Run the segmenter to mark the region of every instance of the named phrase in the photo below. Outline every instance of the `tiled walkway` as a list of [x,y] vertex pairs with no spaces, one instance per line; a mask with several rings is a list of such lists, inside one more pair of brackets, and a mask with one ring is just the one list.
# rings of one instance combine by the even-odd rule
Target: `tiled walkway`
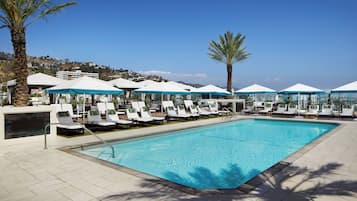
[[[96,140],[91,136],[87,136],[70,139],[59,137],[54,137],[49,140],[49,150],[43,150],[43,136],[11,140],[0,144],[0,201],[12,201],[19,200],[34,201],[49,200],[53,201],[68,200],[179,200],[195,201],[202,200],[264,200],[270,201],[283,200],[308,200],[313,197],[317,200],[329,200],[333,201],[352,200],[357,200],[357,122],[351,122],[343,121],[341,127],[333,134],[299,158],[285,172],[291,176],[287,179],[278,174],[275,178],[261,186],[255,191],[247,195],[237,195],[233,194],[202,196],[198,195],[194,196],[133,176],[88,160],[83,159],[56,149],[65,146],[91,142]],[[217,118],[169,125],[122,131],[117,133],[100,135],[106,139],[125,138],[137,135],[146,135],[152,133],[184,128],[196,125],[201,125],[223,121],[223,118]]]

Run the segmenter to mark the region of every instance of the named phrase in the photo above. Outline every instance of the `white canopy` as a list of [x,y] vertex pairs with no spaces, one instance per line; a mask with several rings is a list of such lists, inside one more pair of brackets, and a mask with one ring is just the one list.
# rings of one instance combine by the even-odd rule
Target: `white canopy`
[[151,80],[145,80],[137,83],[142,87],[143,87],[153,84],[158,83],[158,82]]
[[137,89],[141,87],[141,85],[139,83],[129,80],[121,78],[117,78],[119,79],[114,79],[107,82],[121,89]]
[[197,88],[188,85],[173,81],[168,81],[167,83],[175,85],[189,91],[194,90]]
[[324,91],[320,89],[310,86],[299,83],[296,84],[280,91],[278,92],[281,94],[304,94],[319,93],[323,93]]
[[[46,74],[41,73],[38,73],[30,75],[27,78],[27,84],[30,86],[54,86],[64,82],[64,80],[56,77],[51,76]],[[11,80],[7,82],[7,86],[12,86],[16,85],[16,80]]]
[[231,93],[227,91],[226,90],[210,84],[211,85],[206,85],[206,86],[195,89],[190,92],[193,93],[198,94],[202,94],[219,95],[226,96],[231,95]]
[[350,83],[349,83],[339,87],[332,90],[330,91],[333,93],[356,93],[357,91],[357,81],[355,81]]
[[237,94],[263,94],[276,93],[276,91],[272,89],[261,85],[255,84],[249,86],[236,91],[234,92]]
[[138,89],[134,90],[137,93],[141,93],[158,94],[189,94],[189,92],[184,89],[180,87],[167,82],[154,82],[154,83]]
[[99,95],[106,94],[123,94],[123,91],[112,86],[105,81],[94,78],[88,77],[82,77],[77,79],[64,82],[54,87],[49,88],[45,90],[46,93],[59,94],[95,94]]

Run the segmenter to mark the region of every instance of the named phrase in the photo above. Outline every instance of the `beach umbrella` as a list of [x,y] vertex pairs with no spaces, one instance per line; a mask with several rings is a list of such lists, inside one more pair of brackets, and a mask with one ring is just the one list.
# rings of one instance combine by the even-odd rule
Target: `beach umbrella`
[[142,87],[142,85],[136,82],[129,80],[121,78],[117,78],[119,79],[114,79],[107,82],[115,86],[120,89],[137,89]]
[[[46,89],[45,92],[49,94],[82,94],[84,98],[85,96],[86,95],[115,95],[113,94],[119,95],[123,94],[123,90],[116,88],[109,84],[105,81],[94,78],[88,77],[84,76],[86,77],[81,77],[77,79],[66,81],[61,83],[56,86]],[[85,104],[83,104],[83,112],[85,112]]]
[[211,95],[213,95],[228,96],[232,94],[226,90],[211,84],[210,85],[206,85],[206,86],[195,89],[194,89],[190,92],[193,94],[208,94],[210,97],[211,99]]
[[[135,93],[154,94],[160,94],[161,96],[161,101],[163,101],[163,96],[164,94],[168,95],[175,94],[179,94],[183,95],[190,94],[190,92],[176,85],[166,82],[156,82],[154,83],[141,88],[134,90]],[[161,111],[163,111],[163,109],[161,106]]]
[[66,81],[55,86],[47,89],[46,88],[45,92],[51,94],[85,94],[92,95],[90,94],[97,95],[111,95],[115,94],[119,95],[123,94],[123,90],[114,87],[109,84],[105,81],[94,78],[88,77],[84,76],[86,77],[81,77],[77,79]]
[[248,86],[239,90],[235,91],[235,94],[273,94],[277,93],[276,91],[272,89],[261,85],[255,84]]
[[303,94],[313,94],[324,93],[324,91],[320,89],[307,85],[299,83],[296,84],[291,86],[278,92],[280,94],[290,95],[293,94],[297,94],[298,98],[298,115],[301,108],[300,99],[300,95]]
[[143,80],[145,81],[136,82],[139,84],[140,88],[143,87],[157,83],[158,83],[158,82],[151,80]]

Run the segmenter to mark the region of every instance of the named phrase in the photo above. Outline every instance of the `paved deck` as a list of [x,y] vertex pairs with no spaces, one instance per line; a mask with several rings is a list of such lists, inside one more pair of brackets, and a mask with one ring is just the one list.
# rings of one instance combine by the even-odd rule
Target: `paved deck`
[[[309,200],[313,198],[317,200],[330,200],[336,201],[357,200],[357,122],[340,121],[341,126],[333,133],[294,161],[290,167],[270,179],[254,191],[245,195],[230,194],[230,193],[215,195],[190,195],[102,165],[58,150],[59,147],[89,143],[97,140],[91,136],[72,138],[54,137],[49,140],[49,150],[43,150],[43,136],[10,140],[0,143],[0,200],[5,201],[25,200],[30,201],[48,200],[55,201],[114,200],[186,200],[191,201],[206,200],[265,200],[269,201],[284,200]],[[158,132],[162,132],[195,126],[221,122],[226,120],[220,118],[215,118],[167,125],[122,131],[100,135],[107,140],[152,134]],[[237,116],[237,119],[247,117]]]

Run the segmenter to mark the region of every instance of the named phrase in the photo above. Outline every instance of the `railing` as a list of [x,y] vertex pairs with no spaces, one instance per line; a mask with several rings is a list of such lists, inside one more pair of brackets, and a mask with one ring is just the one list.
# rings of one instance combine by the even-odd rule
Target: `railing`
[[[84,130],[89,133],[95,137],[105,145],[111,148],[112,154],[112,158],[115,158],[115,150],[113,146],[109,143],[107,142],[103,139],[98,136],[93,132],[89,129],[84,126],[83,125]],[[82,145],[81,148],[83,149]]]

